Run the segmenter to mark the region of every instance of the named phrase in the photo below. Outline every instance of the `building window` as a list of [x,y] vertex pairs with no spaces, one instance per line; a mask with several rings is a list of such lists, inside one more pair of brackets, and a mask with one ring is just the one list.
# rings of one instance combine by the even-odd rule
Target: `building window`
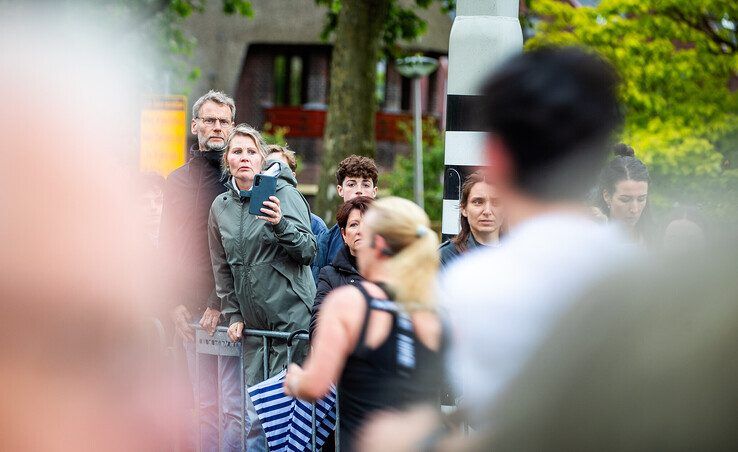
[[378,105],[382,106],[384,104],[386,97],[387,73],[387,62],[386,58],[382,58],[377,64],[376,69],[376,80],[375,97]]
[[289,106],[299,106],[303,104],[303,68],[304,68],[302,56],[292,56],[290,59],[289,84]]
[[284,55],[277,55],[274,60],[274,78],[273,76],[275,92],[274,101],[275,105],[283,105],[286,103],[287,91],[286,77],[287,73],[286,58]]
[[303,55],[291,55],[279,54],[274,59],[274,72],[273,76],[275,93],[274,98],[276,106],[301,106],[304,102],[304,92],[305,78],[304,69],[305,67]]

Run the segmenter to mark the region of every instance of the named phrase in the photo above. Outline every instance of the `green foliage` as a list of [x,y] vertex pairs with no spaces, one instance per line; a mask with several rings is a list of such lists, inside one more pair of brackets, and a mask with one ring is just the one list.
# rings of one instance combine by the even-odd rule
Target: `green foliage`
[[[416,8],[428,9],[434,1],[438,2],[442,11],[447,12],[455,10],[456,0],[415,0],[413,6],[404,6],[400,0],[392,0],[390,6],[389,19],[386,24],[383,35],[384,53],[393,58],[399,55],[398,42],[403,41],[411,41],[423,35],[427,30],[427,23],[415,13]],[[326,23],[321,34],[322,39],[327,40],[336,28],[338,21],[338,16],[341,10],[341,0],[315,0],[318,5],[327,6]]]
[[[731,196],[738,195],[735,169],[731,168],[738,140],[738,93],[729,89],[731,80],[735,81],[738,68],[738,39],[736,35],[738,20],[738,2],[731,0],[603,0],[598,7],[574,7],[556,0],[531,0],[532,13],[538,17],[534,36],[526,43],[526,49],[554,45],[580,45],[593,49],[611,61],[618,70],[623,81],[620,95],[626,110],[626,121],[622,139],[636,149],[637,156],[649,166],[654,182],[654,188],[662,191],[654,199],[664,209],[676,201],[692,198],[708,204],[727,192]],[[725,202],[714,202],[715,213],[723,215],[730,213]]]
[[[434,118],[423,120],[423,170],[425,211],[433,223],[440,223],[442,216],[444,157],[444,138]],[[393,171],[381,179],[389,182],[389,190],[392,195],[414,200],[414,155],[411,149],[407,155],[396,155]],[[414,144],[413,126],[409,122],[400,125],[412,150]]]
[[263,129],[262,136],[267,144],[273,144],[283,146],[287,145],[286,135],[289,131],[289,127],[278,126],[274,126],[270,123],[265,123]]
[[[169,86],[171,92],[186,93],[201,74],[200,68],[192,66],[192,57],[197,44],[196,39],[183,31],[182,26],[184,20],[193,15],[204,13],[208,0],[105,0],[105,6],[116,25],[122,29],[122,35],[138,41],[141,48],[148,52],[147,59],[156,63],[147,68],[142,68],[148,85],[155,91],[162,91],[165,85]],[[253,16],[251,2],[247,0],[222,0],[222,12],[226,15],[238,15],[249,18]]]

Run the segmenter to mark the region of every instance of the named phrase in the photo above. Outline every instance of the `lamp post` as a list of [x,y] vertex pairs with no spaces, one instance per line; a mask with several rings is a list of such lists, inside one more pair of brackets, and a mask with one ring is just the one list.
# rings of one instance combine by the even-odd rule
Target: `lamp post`
[[414,96],[414,107],[413,111],[414,121],[414,154],[415,160],[414,183],[414,193],[415,201],[420,207],[424,209],[424,195],[423,172],[422,148],[421,95],[420,78],[427,76],[436,70],[438,64],[437,60],[429,57],[419,56],[412,56],[396,60],[396,66],[398,71],[402,76],[413,79]]

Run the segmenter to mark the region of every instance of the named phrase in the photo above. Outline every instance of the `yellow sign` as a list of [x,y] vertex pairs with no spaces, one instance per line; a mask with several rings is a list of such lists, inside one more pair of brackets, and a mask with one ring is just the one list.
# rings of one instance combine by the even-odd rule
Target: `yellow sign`
[[156,172],[166,177],[175,169],[184,164],[185,160],[186,130],[186,96],[151,96],[145,100],[144,106],[141,112],[140,167],[141,172]]

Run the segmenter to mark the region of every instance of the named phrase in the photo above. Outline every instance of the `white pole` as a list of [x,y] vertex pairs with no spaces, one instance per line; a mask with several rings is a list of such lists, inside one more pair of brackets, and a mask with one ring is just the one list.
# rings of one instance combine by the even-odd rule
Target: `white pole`
[[414,127],[415,137],[414,141],[415,165],[415,173],[414,177],[415,187],[414,192],[416,204],[424,209],[424,192],[423,169],[422,138],[422,123],[421,100],[421,85],[419,77],[413,78],[414,92]]
[[457,13],[450,33],[447,84],[445,142],[445,162],[442,231],[444,239],[459,232],[459,201],[461,185],[465,176],[476,168],[486,164],[483,151],[485,134],[474,122],[475,105],[482,101],[480,94],[481,83],[489,73],[510,56],[522,50],[523,38],[518,16],[519,0],[458,0],[456,6]]

